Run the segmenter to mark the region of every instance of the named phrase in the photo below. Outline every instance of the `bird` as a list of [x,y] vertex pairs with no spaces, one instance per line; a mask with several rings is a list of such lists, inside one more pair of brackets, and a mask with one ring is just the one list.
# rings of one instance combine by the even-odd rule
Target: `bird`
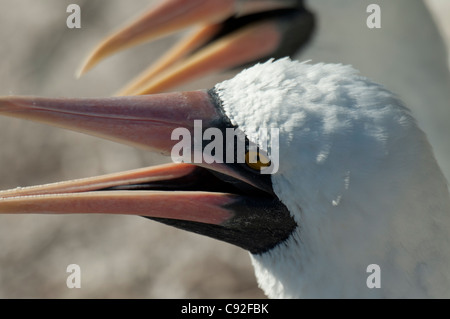
[[315,16],[305,6],[303,0],[228,0],[222,1],[200,0],[190,1],[173,0],[159,2],[139,17],[102,40],[92,51],[85,60],[77,73],[79,78],[103,59],[121,50],[191,27],[196,28],[177,43],[159,59],[121,90],[117,95],[132,95],[156,93],[168,90],[174,87],[210,73],[249,66],[259,61],[293,55],[306,45],[311,37],[315,26]]
[[[446,120],[450,115],[448,111],[450,76],[447,64],[448,58],[444,43],[430,13],[422,0],[379,1],[381,20],[379,30],[366,27],[367,9],[373,1],[338,0],[332,3],[322,0],[308,2],[287,0],[253,2],[260,12],[246,12],[248,1],[227,1],[217,5],[213,4],[203,13],[193,13],[192,8],[204,3],[200,0],[191,7],[179,1],[162,2],[101,42],[87,58],[78,73],[83,74],[102,59],[120,50],[191,25],[200,21],[206,24],[188,36],[134,80],[117,93],[121,95],[155,93],[166,90],[211,72],[236,67],[245,67],[258,60],[288,56],[296,59],[323,62],[351,64],[375,80],[388,86],[405,100],[412,110],[421,127],[425,130],[434,148],[437,159],[446,177],[450,181],[450,147],[446,140],[450,130]],[[251,41],[259,34],[263,36],[263,42],[267,44],[278,36],[282,38],[281,43],[274,41],[265,55],[262,45]],[[242,42],[247,43],[250,56],[246,60],[234,51],[233,43],[239,48],[244,48]],[[218,24],[205,23],[217,15]],[[237,33],[243,35],[253,26],[253,31],[247,36],[238,37]],[[278,26],[267,29],[265,24],[274,22]],[[172,11],[181,12],[179,16],[165,14]],[[408,14],[400,14],[404,7],[409,9]],[[208,42],[215,32],[217,36]],[[190,58],[183,58],[193,52]],[[162,19],[156,21],[155,16]],[[221,28],[226,31],[216,31]],[[202,48],[196,51],[197,46]],[[229,9],[234,5],[234,10]]]
[[[436,136],[445,136],[445,121],[448,116],[438,107],[444,105],[446,93],[442,89],[449,80],[444,74],[444,68],[438,67],[442,51],[429,15],[421,1],[399,1],[393,2],[379,1],[382,11],[382,28],[378,30],[369,30],[364,28],[365,12],[367,1],[336,1],[332,2],[317,0],[308,2],[309,6],[318,14],[320,24],[313,43],[300,55],[304,59],[310,59],[314,61],[343,62],[351,64],[379,82],[388,85],[390,89],[401,94],[402,98],[412,110],[420,125],[427,133],[442,167],[446,162],[442,150],[446,148],[445,137],[442,144],[436,143]],[[26,42],[34,45],[29,51],[34,52],[50,42],[53,59],[34,62],[35,68],[39,67],[39,76],[46,76],[46,81],[39,80],[38,88],[32,78],[38,73],[32,68],[17,83],[9,81],[10,77],[18,72],[11,71],[26,70],[27,63],[18,65],[8,73],[8,81],[2,86],[4,90],[33,92],[33,88],[45,95],[55,91],[64,94],[80,94],[75,90],[84,83],[73,82],[63,87],[62,75],[55,81],[55,76],[61,75],[60,69],[52,75],[43,71],[43,66],[56,66],[62,55],[66,58],[67,54],[57,47],[55,41],[48,41],[46,35],[41,33],[40,40]],[[12,176],[19,176],[19,184],[30,178],[31,166],[24,165],[25,157],[16,156],[14,161],[21,169],[13,173],[9,169],[2,177],[4,184],[9,179],[15,180]],[[55,164],[54,175],[60,169],[61,163],[56,157],[43,156],[41,159],[40,170],[47,162]],[[109,161],[112,150],[108,154],[106,162],[104,153],[110,143],[98,150],[103,153],[102,162],[97,166],[108,164],[109,170],[114,169],[116,161]],[[84,94],[98,94],[106,82],[97,80]],[[26,131],[12,130],[13,134],[17,135],[17,140],[29,141]],[[56,177],[51,175],[52,169],[42,173],[35,169],[35,174],[41,174],[36,178],[42,178],[48,172],[47,180]],[[118,70],[120,76],[127,73],[110,63],[109,75]],[[72,170],[71,163],[65,159],[74,157],[72,152],[64,157],[64,166]],[[84,30],[92,30],[86,27],[83,19],[83,40],[86,36]],[[110,76],[108,84],[114,83],[116,76]],[[2,121],[8,125],[2,125],[5,133],[10,122]],[[93,171],[89,165],[84,165],[83,170]],[[125,149],[132,160],[133,156],[129,149]],[[47,242],[43,240],[35,240],[46,246]],[[402,14],[404,8],[408,8],[408,14]],[[22,154],[29,154],[30,142],[28,148]],[[87,153],[76,157],[79,158],[89,156]],[[65,65],[70,65],[70,60],[65,59]],[[37,136],[36,127],[31,127],[35,130],[32,135]],[[10,163],[8,155],[5,163]],[[78,145],[71,145],[73,150]],[[416,86],[413,81],[421,83]],[[13,278],[21,278],[15,274]],[[18,291],[15,286],[12,291]],[[333,30],[332,34],[326,30]],[[84,46],[82,41],[79,46]]]
[[[259,286],[270,298],[400,298],[449,297],[450,227],[450,197],[445,178],[436,161],[430,144],[409,110],[393,93],[365,77],[349,65],[300,62],[285,58],[257,64],[209,90],[136,96],[80,99],[25,97],[0,97],[0,114],[37,121],[94,135],[170,155],[177,144],[171,132],[180,127],[195,135],[195,120],[202,120],[204,130],[214,128],[220,132],[230,129],[240,129],[248,142],[260,145],[257,151],[278,169],[264,175],[264,164],[249,165],[248,158],[227,163],[203,160],[196,163],[176,163],[100,177],[4,191],[0,193],[0,213],[97,213],[141,215],[169,225],[232,243],[249,251]],[[278,129],[279,146],[259,144],[257,134],[264,128]],[[367,267],[374,264],[380,267],[381,284],[379,288],[369,288]],[[205,152],[207,145],[201,143],[201,148],[187,148],[193,156],[200,151]]]

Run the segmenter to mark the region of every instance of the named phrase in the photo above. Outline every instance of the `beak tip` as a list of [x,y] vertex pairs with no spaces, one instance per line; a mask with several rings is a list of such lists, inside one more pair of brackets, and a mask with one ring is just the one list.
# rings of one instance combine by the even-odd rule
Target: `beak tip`
[[82,77],[84,75],[93,68],[103,59],[107,56],[108,56],[108,52],[106,51],[105,53],[105,45],[103,44],[101,45],[100,45],[89,54],[82,63],[76,72],[75,76],[78,78]]
[[74,74],[75,79],[77,79],[77,80],[81,78],[84,74],[85,73],[83,69],[84,68],[80,68],[76,70]]
[[132,91],[125,88],[121,88],[121,89],[114,93],[114,96],[119,97],[134,95]]
[[89,58],[85,60],[75,72],[75,78],[78,79],[79,79],[84,75],[94,66],[92,62],[92,60],[89,56]]
[[120,91],[113,94],[114,97],[123,97],[128,95]]
[[0,114],[2,113],[6,113],[6,111],[10,108],[12,103],[11,101],[11,97],[9,96],[0,96]]

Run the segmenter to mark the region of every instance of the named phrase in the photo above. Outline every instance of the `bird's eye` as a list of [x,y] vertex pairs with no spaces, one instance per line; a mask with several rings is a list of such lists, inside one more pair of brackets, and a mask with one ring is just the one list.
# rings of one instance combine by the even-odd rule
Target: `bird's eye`
[[271,164],[271,162],[269,158],[263,151],[259,150],[257,151],[248,151],[246,154],[245,159],[247,166],[255,170],[260,170],[265,167],[269,167]]

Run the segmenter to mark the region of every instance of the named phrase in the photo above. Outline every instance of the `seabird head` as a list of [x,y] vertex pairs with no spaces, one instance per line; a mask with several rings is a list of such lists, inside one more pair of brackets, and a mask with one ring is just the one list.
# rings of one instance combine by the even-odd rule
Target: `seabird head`
[[[316,64],[300,63],[287,58],[255,65],[229,80],[216,85],[212,90],[147,96],[100,99],[52,99],[9,97],[0,99],[0,114],[36,120],[100,136],[169,154],[177,142],[171,136],[175,128],[181,127],[195,135],[194,120],[202,120],[204,130],[214,128],[221,132],[232,128],[244,133],[247,155],[250,145],[259,143],[257,137],[262,129],[276,129],[279,139],[278,148],[260,146],[259,152],[277,164],[274,174],[263,174],[264,165],[251,166],[248,160],[236,158],[233,163],[202,162],[195,164],[175,164],[89,179],[0,192],[0,213],[121,213],[141,215],[184,229],[224,240],[249,250],[259,284],[269,297],[412,297],[449,296],[449,225],[450,201],[446,183],[435,161],[429,144],[408,110],[391,92],[361,76],[352,67],[336,64]],[[370,289],[367,285],[367,266],[377,264],[381,270],[382,288]],[[236,151],[223,145],[224,155]],[[204,142],[199,149],[203,152],[208,144]],[[192,155],[200,150],[192,145]]]

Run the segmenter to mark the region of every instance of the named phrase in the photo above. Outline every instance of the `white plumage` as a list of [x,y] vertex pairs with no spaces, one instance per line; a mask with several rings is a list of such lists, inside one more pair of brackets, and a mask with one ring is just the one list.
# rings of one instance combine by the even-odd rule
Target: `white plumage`
[[[309,0],[308,7],[319,17],[317,28],[310,45],[305,47],[295,58],[299,60],[311,60],[315,63],[321,62],[350,64],[372,80],[382,84],[397,94],[412,112],[420,127],[426,134],[439,165],[445,176],[450,182],[450,144],[448,140],[450,129],[448,122],[450,118],[450,74],[447,65],[448,57],[443,40],[430,13],[422,0],[374,0]],[[381,29],[371,29],[367,27],[366,20],[369,15],[366,11],[367,7],[374,3],[379,4],[381,11]]]
[[[289,209],[299,226],[287,241],[266,253],[251,256],[260,287],[271,297],[450,297],[450,200],[446,182],[436,162],[426,137],[416,124],[409,111],[391,92],[361,76],[351,67],[338,64],[309,64],[283,59],[257,65],[216,86],[228,117],[251,137],[259,127],[278,127],[280,131],[280,167],[278,173],[272,176],[274,190],[280,199]],[[368,289],[366,267],[375,263],[381,267],[381,288]]]

